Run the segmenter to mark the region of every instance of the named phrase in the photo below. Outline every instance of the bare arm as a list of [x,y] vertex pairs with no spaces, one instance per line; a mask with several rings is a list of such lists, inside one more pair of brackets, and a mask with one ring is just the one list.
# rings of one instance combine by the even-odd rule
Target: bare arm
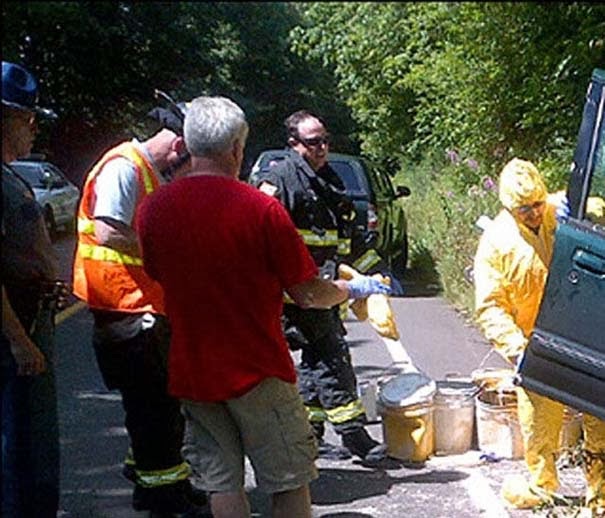
[[4,287],[2,287],[2,322],[3,332],[10,344],[10,350],[16,362],[18,375],[34,375],[43,372],[46,368],[44,355],[29,337],[24,329],[10,304]]
[[296,304],[304,308],[329,308],[345,301],[349,298],[349,290],[346,281],[342,280],[329,281],[318,277],[308,281],[296,285],[286,290]]
[[95,218],[95,236],[100,245],[108,247],[120,252],[136,257],[140,257],[141,253],[137,236],[133,228],[120,221],[106,217],[101,218]]

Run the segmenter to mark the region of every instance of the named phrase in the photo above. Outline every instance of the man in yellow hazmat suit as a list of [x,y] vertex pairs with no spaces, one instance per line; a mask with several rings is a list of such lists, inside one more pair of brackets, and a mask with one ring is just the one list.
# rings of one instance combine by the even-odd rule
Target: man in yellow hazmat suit
[[[501,172],[499,184],[499,198],[504,207],[481,237],[474,263],[476,316],[482,331],[498,352],[514,365],[526,347],[538,313],[553,249],[556,220],[556,196],[548,195],[541,176],[536,167],[530,162],[515,158],[508,163]],[[555,463],[563,417],[564,406],[560,403],[518,387],[518,413],[525,449],[525,460],[530,476],[530,481],[509,479],[504,482],[501,495],[511,507],[530,508],[548,500],[558,488],[559,482]],[[605,507],[605,422],[589,415],[584,415],[584,455],[587,484],[586,504],[600,514]]]

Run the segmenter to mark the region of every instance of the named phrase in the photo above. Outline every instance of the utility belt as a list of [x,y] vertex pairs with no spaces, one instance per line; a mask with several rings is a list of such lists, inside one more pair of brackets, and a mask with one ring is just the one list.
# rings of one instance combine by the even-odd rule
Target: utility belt
[[30,328],[30,335],[33,336],[38,333],[46,333],[51,332],[54,327],[54,319],[59,307],[59,300],[65,300],[65,294],[68,290],[68,286],[65,282],[58,280],[52,281],[42,281],[39,286],[38,307],[37,311]]
[[43,309],[50,309],[54,311],[58,310],[57,305],[59,300],[65,297],[65,293],[69,290],[69,286],[66,282],[59,280],[54,280],[52,281],[42,281],[39,285],[39,293],[38,304]]
[[53,318],[58,308],[57,305],[60,299],[65,298],[65,294],[68,289],[68,285],[64,282],[59,280],[50,280],[26,283],[22,282],[15,283],[10,281],[5,284],[10,303],[12,307],[24,328],[32,334],[38,320],[49,318]]

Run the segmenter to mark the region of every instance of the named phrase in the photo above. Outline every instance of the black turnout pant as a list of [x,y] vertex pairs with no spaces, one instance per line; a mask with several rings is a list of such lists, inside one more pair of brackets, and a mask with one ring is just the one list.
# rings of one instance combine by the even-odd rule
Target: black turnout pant
[[170,339],[170,331],[166,318],[158,317],[153,328],[142,330],[135,336],[126,340],[110,340],[95,331],[93,335],[93,343],[100,371],[108,388],[117,389],[121,392],[124,409],[126,414],[125,425],[129,434],[134,458],[137,470],[151,471],[169,469],[182,463],[181,447],[183,443],[184,419],[180,411],[180,402],[167,393],[167,358]]
[[357,394],[357,385],[348,345],[343,335],[337,307],[327,310],[303,309],[287,303],[284,310],[285,326],[294,326],[299,329],[302,340],[298,345],[302,350],[301,362],[298,369],[299,389],[305,405],[310,413],[310,419],[316,431],[323,429],[320,417],[322,413],[319,409],[323,409],[324,419],[332,424],[336,432],[340,434],[356,430],[365,424],[366,418]]

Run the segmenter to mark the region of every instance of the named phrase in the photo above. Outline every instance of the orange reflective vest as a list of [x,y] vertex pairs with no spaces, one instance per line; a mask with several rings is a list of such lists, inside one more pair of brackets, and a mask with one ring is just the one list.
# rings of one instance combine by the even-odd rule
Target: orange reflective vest
[[142,200],[159,186],[159,182],[148,159],[130,142],[126,142],[108,151],[94,167],[88,176],[84,185],[78,212],[78,240],[73,269],[73,293],[94,309],[111,310],[129,312],[143,312],[164,313],[163,293],[159,284],[148,277],[144,270],[141,257],[128,255],[99,244],[96,238],[93,214],[96,197],[94,187],[98,174],[109,160],[120,157],[126,158],[135,165],[139,186],[139,194],[134,221]]

